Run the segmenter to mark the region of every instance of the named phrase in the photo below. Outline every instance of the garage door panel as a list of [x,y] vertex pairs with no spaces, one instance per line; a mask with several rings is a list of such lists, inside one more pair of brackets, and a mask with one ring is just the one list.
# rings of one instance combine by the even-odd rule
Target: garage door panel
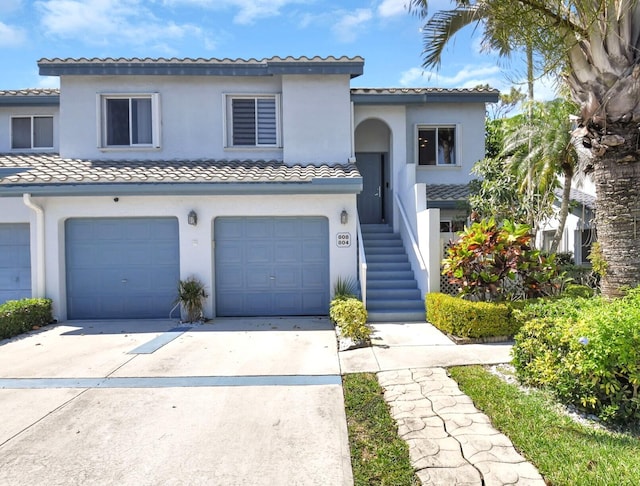
[[31,297],[31,279],[30,234],[29,224],[20,223],[0,224],[0,305],[7,300],[16,300]]
[[272,225],[267,221],[262,218],[250,218],[245,222],[246,227],[244,236],[249,239],[260,239],[271,238],[273,233]]
[[113,318],[154,318],[167,316],[176,297],[179,271],[178,223],[176,218],[98,218],[94,219],[70,219],[66,223],[67,287],[68,314],[70,319]]
[[[216,291],[217,315],[222,316],[312,315],[326,314],[328,310],[329,294],[329,283],[328,220],[320,217],[228,217],[214,220]],[[230,254],[234,257],[234,265],[228,265]],[[315,275],[305,280],[304,274],[309,272]],[[309,252],[305,245],[309,245],[313,248]]]
[[250,264],[272,263],[273,259],[273,250],[272,246],[262,241],[258,241],[254,242],[249,242],[245,243],[246,250],[243,261],[244,261]]

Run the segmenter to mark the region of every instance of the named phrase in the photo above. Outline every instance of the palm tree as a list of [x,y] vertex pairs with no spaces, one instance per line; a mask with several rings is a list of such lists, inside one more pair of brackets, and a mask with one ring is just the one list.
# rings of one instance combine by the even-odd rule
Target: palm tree
[[[506,21],[504,15],[505,9],[510,9],[512,18],[518,19],[518,26],[513,31],[513,43],[517,45],[524,35],[548,63],[562,61],[564,69],[563,77],[574,101],[580,105],[580,127],[573,133],[589,151],[596,190],[596,225],[604,259],[608,267],[607,275],[602,279],[602,293],[607,296],[620,295],[625,287],[637,286],[640,282],[640,143],[638,139],[640,123],[640,0],[477,0],[456,0],[458,8],[482,4],[486,32],[492,33],[492,27]],[[411,0],[411,6],[426,15],[429,0]],[[425,56],[425,65],[437,66]]]
[[507,166],[513,174],[531,174],[531,176],[521,178],[521,189],[526,193],[547,194],[554,199],[554,191],[558,186],[558,176],[563,177],[560,209],[557,216],[558,225],[551,243],[550,252],[555,253],[561,240],[569,210],[571,186],[575,175],[581,173],[578,169],[580,158],[571,135],[572,124],[569,116],[577,113],[577,105],[560,98],[546,103],[536,102],[531,104],[531,123],[522,120],[518,123],[512,124],[505,138],[504,155],[508,153]]

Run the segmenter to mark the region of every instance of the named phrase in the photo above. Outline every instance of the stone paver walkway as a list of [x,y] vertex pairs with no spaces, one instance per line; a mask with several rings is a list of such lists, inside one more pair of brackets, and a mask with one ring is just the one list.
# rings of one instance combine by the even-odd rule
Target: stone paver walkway
[[409,443],[411,460],[424,486],[476,485],[481,486],[529,485],[544,486],[544,481],[534,466],[525,460],[515,449],[511,441],[492,426],[488,417],[477,410],[470,398],[463,394],[455,381],[448,376],[445,368],[412,368],[378,372],[378,379],[385,392],[385,399],[390,405],[392,417],[396,420],[400,437]]

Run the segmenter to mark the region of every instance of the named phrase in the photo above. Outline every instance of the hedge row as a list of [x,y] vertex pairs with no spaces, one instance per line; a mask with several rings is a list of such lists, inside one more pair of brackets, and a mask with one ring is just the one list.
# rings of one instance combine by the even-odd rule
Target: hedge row
[[0,306],[0,339],[8,338],[31,330],[36,326],[43,326],[53,321],[52,312],[52,301],[49,299],[25,299],[17,301],[8,301]]
[[513,336],[518,330],[521,325],[519,319],[515,318],[511,305],[500,303],[474,302],[440,293],[428,293],[426,297],[427,320],[441,331],[458,337],[471,338],[479,338],[499,336]]

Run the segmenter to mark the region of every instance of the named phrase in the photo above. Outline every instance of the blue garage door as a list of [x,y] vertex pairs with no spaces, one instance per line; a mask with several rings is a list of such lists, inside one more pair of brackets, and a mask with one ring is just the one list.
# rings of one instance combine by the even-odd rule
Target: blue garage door
[[30,235],[29,224],[0,224],[0,304],[8,300],[17,300],[31,297]]
[[327,315],[329,302],[329,267],[328,222],[326,218],[318,217],[232,217],[216,219],[214,224],[216,295],[217,316]]
[[178,222],[176,218],[101,218],[97,219],[70,219],[66,221],[66,267],[68,319],[160,318],[168,316],[176,296],[179,271]]

